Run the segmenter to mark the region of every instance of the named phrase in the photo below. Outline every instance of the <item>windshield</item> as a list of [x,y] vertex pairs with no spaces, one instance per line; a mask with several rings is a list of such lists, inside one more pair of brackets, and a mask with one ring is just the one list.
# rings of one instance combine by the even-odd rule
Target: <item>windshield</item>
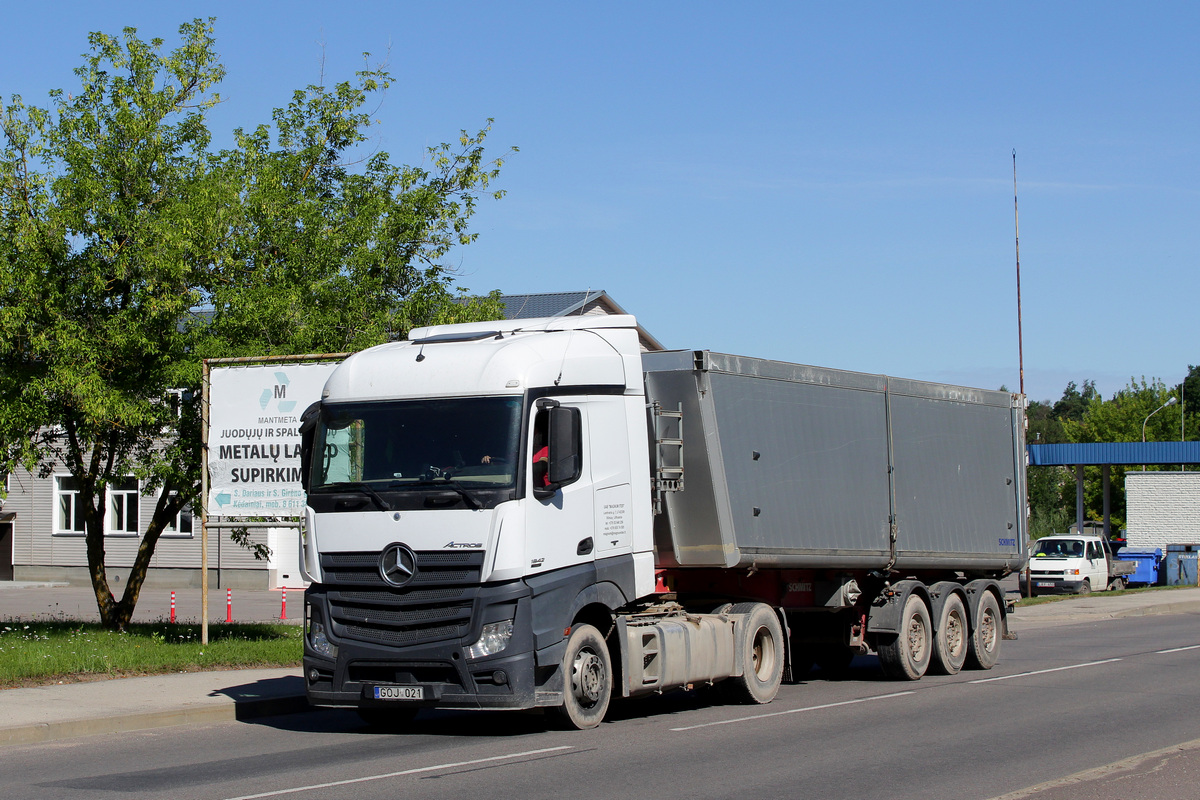
[[521,402],[519,397],[470,398],[337,404],[324,405],[315,435],[310,492],[335,491],[353,483],[377,491],[452,483],[460,487],[484,489],[515,488],[520,436]]
[[1077,557],[1084,555],[1084,544],[1082,540],[1038,540],[1033,552],[1034,557]]

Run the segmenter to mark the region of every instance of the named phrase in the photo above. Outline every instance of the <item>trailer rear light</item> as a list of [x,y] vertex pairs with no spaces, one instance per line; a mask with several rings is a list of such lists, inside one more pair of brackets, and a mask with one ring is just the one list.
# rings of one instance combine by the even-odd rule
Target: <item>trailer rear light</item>
[[464,650],[469,659],[476,659],[496,654],[506,649],[513,633],[513,623],[511,619],[502,622],[490,623],[484,626],[478,641]]

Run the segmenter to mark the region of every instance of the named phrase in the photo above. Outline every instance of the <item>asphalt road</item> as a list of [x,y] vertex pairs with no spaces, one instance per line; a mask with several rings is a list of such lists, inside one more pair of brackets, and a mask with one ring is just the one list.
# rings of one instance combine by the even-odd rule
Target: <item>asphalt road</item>
[[[498,714],[426,711],[406,734],[379,734],[364,728],[352,712],[323,711],[244,723],[190,726],[6,748],[0,755],[0,796],[21,799],[125,796],[131,798],[471,798],[654,797],[981,800],[1003,796],[1037,798],[1192,798],[1200,796],[1197,759],[1154,757],[1125,777],[1104,766],[1200,739],[1200,716],[1194,709],[1195,686],[1200,685],[1200,613],[1118,620],[1024,631],[1018,641],[1005,642],[1001,663],[995,669],[905,683],[885,681],[873,656],[857,659],[847,680],[826,682],[815,673],[804,683],[785,687],[770,706],[720,706],[706,692],[682,693],[622,705],[600,729],[583,732],[551,731],[540,713]],[[1106,790],[1091,783],[1045,786],[1092,769],[1121,778]]]

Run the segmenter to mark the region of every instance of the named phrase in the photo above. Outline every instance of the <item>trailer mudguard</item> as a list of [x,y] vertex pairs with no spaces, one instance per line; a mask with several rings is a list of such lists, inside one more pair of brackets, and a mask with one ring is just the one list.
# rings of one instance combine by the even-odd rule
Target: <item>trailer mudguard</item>
[[[993,594],[999,606],[1003,627],[1002,633],[1005,638],[1009,638],[1007,619],[1007,608],[1004,591],[997,581],[990,579],[977,579],[966,584],[963,588],[966,595],[966,604],[972,629],[977,625],[979,607],[985,593]],[[1014,633],[1011,638],[1016,638]]]
[[960,595],[965,607],[970,605],[970,601],[961,584],[953,581],[942,581],[929,586],[929,591],[931,599],[931,619],[935,632],[941,618],[942,610],[949,597],[954,594]]
[[932,606],[928,588],[918,580],[904,580],[887,587],[873,600],[868,616],[868,632],[872,634],[898,634],[901,614],[908,597],[914,593],[920,594],[928,605]]

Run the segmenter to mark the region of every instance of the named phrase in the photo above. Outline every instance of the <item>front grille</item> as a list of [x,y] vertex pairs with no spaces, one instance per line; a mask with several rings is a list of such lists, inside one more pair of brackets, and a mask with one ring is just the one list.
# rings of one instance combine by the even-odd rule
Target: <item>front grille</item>
[[322,561],[333,632],[337,637],[391,646],[412,646],[440,640],[463,638],[469,633],[482,570],[484,551],[416,551],[416,575],[405,588],[395,589],[384,583],[377,568],[379,553],[370,552],[322,554]]
[[[417,571],[409,586],[438,586],[450,584],[477,584],[481,578],[484,554],[483,550],[449,551],[415,551]],[[329,585],[345,585],[387,587],[378,570],[380,552],[322,553],[321,564],[325,583]]]

